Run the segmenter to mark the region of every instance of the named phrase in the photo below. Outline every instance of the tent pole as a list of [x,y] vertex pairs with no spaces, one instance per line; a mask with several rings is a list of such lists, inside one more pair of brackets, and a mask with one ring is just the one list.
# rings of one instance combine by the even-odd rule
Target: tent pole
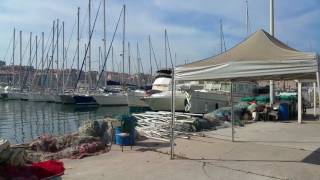
[[313,83],[313,100],[314,114],[315,119],[317,115],[316,107],[317,109],[317,94],[316,90],[317,92],[316,84],[318,83],[314,82]]
[[234,115],[233,100],[233,81],[231,81],[230,90],[230,96],[231,112],[231,120],[232,136],[232,142],[234,142]]
[[300,81],[298,81],[298,123],[301,124],[302,122],[302,82]]
[[175,95],[176,97],[175,88],[175,77],[174,68],[172,68],[172,89],[171,106],[172,114],[171,119],[171,123],[170,127],[171,133],[170,146],[171,144],[170,155],[170,159],[173,160],[174,158],[174,127],[175,111]]
[[[318,91],[318,99],[317,99],[319,102],[319,109],[320,107],[320,99],[319,101],[320,97],[320,84],[319,69],[319,64],[318,66],[318,72],[316,74],[317,81],[318,87],[317,85],[318,89],[317,87]],[[318,117],[320,121],[320,113],[318,110]],[[315,103],[315,107],[316,105],[318,103]]]

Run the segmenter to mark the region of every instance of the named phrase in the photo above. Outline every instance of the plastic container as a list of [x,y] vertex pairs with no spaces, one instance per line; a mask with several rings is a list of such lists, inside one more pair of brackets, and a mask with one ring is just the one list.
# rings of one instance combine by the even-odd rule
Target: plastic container
[[290,113],[289,112],[289,104],[285,103],[280,103],[279,108],[279,119],[282,120],[289,120]]
[[121,130],[121,128],[119,127],[117,128],[115,128],[115,142],[117,145],[128,146],[133,145],[135,141],[134,136],[134,131],[135,133],[134,128],[130,134],[129,132],[129,136],[123,137],[119,134],[122,133]]

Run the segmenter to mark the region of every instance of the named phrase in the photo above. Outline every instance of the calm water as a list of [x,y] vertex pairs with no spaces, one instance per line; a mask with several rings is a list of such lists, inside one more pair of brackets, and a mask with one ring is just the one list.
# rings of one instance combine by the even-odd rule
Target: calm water
[[101,119],[107,116],[115,116],[128,113],[128,107],[124,106],[118,107],[89,107],[70,105],[66,105],[51,103],[20,101],[0,101],[0,137],[7,139],[13,144],[18,143],[30,142],[31,140],[36,138],[40,135],[45,133],[55,135],[60,135],[76,131],[83,121]]

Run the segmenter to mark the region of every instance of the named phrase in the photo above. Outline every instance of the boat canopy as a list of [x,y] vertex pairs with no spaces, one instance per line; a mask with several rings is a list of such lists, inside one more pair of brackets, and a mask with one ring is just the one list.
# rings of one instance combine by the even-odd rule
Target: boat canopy
[[319,70],[319,59],[316,53],[303,52],[293,49],[280,41],[262,29],[256,32],[234,47],[225,52],[218,55],[201,60],[188,64],[179,66],[175,68],[175,76],[176,80],[271,80],[287,80],[316,79],[316,74]]

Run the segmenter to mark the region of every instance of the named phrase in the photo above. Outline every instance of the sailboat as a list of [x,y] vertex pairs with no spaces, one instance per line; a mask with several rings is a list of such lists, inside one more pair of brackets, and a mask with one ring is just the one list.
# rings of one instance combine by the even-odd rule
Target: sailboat
[[[106,93],[104,92],[97,94],[96,93],[93,97],[98,104],[102,106],[114,106],[116,105],[121,106],[125,106],[128,104],[127,99],[127,93],[121,90],[116,90],[118,91],[110,91]],[[124,74],[125,46],[125,13],[126,7],[124,4],[119,19],[121,16],[123,12],[123,44],[122,59],[123,67],[122,78],[122,82],[124,85]],[[106,39],[105,20],[105,15],[104,17],[104,64],[98,79],[97,86],[98,86],[100,80],[105,67],[107,58],[106,51]],[[110,44],[109,51],[112,44],[114,39],[112,39],[111,46]],[[104,1],[104,13],[105,11],[105,0]],[[116,29],[114,33],[116,33],[117,29]]]

